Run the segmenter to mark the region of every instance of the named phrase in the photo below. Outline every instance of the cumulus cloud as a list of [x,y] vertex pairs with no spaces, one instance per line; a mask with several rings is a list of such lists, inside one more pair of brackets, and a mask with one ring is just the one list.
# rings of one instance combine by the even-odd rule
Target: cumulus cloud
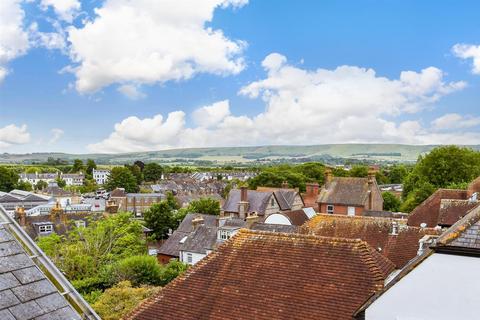
[[475,127],[480,125],[480,117],[465,116],[457,113],[450,113],[442,116],[432,121],[432,127],[435,129],[440,130],[459,129]]
[[462,44],[457,44],[452,48],[452,52],[458,57],[462,59],[472,59],[472,73],[476,74],[480,74],[480,45]]
[[49,141],[49,144],[54,144],[63,137],[64,133],[64,130],[58,128],[55,128],[51,129],[51,137]]
[[68,39],[70,43],[70,56],[74,63],[72,69],[76,76],[76,89],[82,93],[91,93],[113,83],[128,84],[146,84],[163,83],[167,81],[188,79],[198,73],[210,73],[222,75],[236,74],[244,68],[244,62],[241,56],[245,43],[229,39],[220,31],[206,26],[212,19],[216,8],[229,6],[238,7],[247,4],[246,0],[208,0],[204,1],[150,0],[108,0],[99,8],[95,9],[96,16],[81,27],[70,27],[68,31]]
[[131,99],[132,100],[136,100],[141,99],[147,97],[144,93],[140,91],[139,87],[136,85],[130,84],[127,84],[119,86],[117,90],[127,97]]
[[43,10],[47,10],[50,6],[53,10],[60,19],[65,21],[71,23],[76,15],[78,14],[81,8],[81,4],[79,0],[41,0],[40,5]]
[[17,126],[13,124],[0,128],[0,147],[2,148],[17,144],[25,144],[30,142],[30,134],[26,125]]
[[[424,127],[419,120],[398,121],[395,117],[412,115],[427,108],[444,96],[460,90],[466,85],[462,82],[446,82],[442,71],[431,66],[418,72],[412,71],[402,71],[397,79],[391,79],[377,75],[374,70],[352,66],[341,66],[332,70],[325,69],[305,70],[288,64],[286,57],[279,54],[273,54],[266,57],[262,64],[267,74],[265,79],[253,82],[240,89],[239,94],[255,99],[260,98],[265,102],[265,110],[253,116],[233,115],[227,100],[201,107],[192,113],[195,126],[185,126],[185,113],[169,113],[168,118],[173,125],[167,126],[161,115],[157,115],[152,118],[141,119],[130,117],[117,124],[113,133],[105,140],[88,147],[93,152],[119,152],[151,150],[179,147],[226,146],[276,144],[367,143],[407,143],[418,144],[445,143],[459,137],[453,133],[443,133]],[[461,138],[470,141],[479,138],[478,133],[461,133]]]
[[24,12],[21,7],[21,0],[1,0],[0,3],[0,84],[8,73],[8,62],[26,53],[29,46],[28,33],[25,31],[23,26]]

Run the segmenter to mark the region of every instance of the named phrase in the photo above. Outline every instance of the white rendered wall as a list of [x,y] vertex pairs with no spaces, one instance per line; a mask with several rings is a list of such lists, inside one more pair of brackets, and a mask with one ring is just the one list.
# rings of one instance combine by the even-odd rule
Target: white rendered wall
[[[180,251],[180,255],[179,257],[181,262],[188,264],[194,265],[205,257],[206,257],[206,254],[195,253],[193,252]],[[187,253],[191,253],[192,257],[192,263],[188,263],[187,258]]]
[[424,261],[370,305],[366,311],[366,320],[431,320],[456,319],[469,320],[480,319],[480,279],[479,275],[480,267],[480,258],[441,254],[433,254]]
[[291,224],[288,218],[281,214],[271,214],[265,219],[264,223],[269,224],[292,225]]

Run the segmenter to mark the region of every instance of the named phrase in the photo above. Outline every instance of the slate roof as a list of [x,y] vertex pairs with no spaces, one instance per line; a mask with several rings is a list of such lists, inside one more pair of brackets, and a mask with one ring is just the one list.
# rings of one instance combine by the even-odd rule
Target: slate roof
[[[81,319],[79,315],[61,294],[58,290],[29,256],[23,248],[19,241],[5,225],[0,225],[0,319],[5,320],[18,320],[33,319],[37,320],[62,319],[68,320]],[[0,222],[6,222],[0,218]]]
[[182,221],[179,226],[165,242],[161,246],[158,251],[159,255],[160,254],[166,255],[174,257],[179,257],[179,252],[182,245],[180,242],[183,238],[191,234],[193,230],[192,221],[195,217],[202,217],[204,220],[204,226],[215,226],[217,216],[202,214],[188,213]]
[[126,318],[142,320],[161,319],[269,319],[320,319],[351,320],[354,312],[373,294],[382,288],[386,277],[394,268],[393,264],[377,253],[365,242],[360,240],[332,238],[267,232],[250,231],[243,229],[184,274],[173,281],[150,299],[143,303]]
[[358,206],[363,206],[367,200],[369,187],[368,184],[368,178],[348,177],[333,177],[331,182],[325,184],[321,189],[317,201],[319,203],[340,204]]
[[[413,226],[419,226],[423,223],[427,223],[427,227],[434,227],[439,225],[440,219],[440,207],[442,199],[464,200],[467,199],[467,190],[445,189],[438,189],[429,197],[414,209],[410,214],[408,218],[408,225]],[[444,223],[448,222],[445,219]],[[450,226],[449,224],[444,226]]]
[[[441,231],[430,228],[409,227],[404,225],[405,221],[396,219],[363,217],[359,216],[351,217],[341,215],[319,214],[307,222],[301,229],[301,233],[314,234],[319,236],[342,237],[352,239],[361,239],[367,242],[375,249],[394,263],[397,269],[404,267],[410,260],[416,257],[419,246],[419,240],[426,235],[439,235]],[[393,220],[399,225],[398,234],[396,235],[391,234]]]
[[[249,203],[248,212],[255,212],[259,215],[264,215],[266,209],[268,205],[269,200],[272,195],[272,192],[265,192],[252,190],[248,190],[247,194],[247,198]],[[238,212],[238,204],[241,198],[240,189],[234,189],[230,191],[228,198],[223,207],[224,212]]]
[[[256,191],[263,192],[273,192],[281,210],[291,210],[293,206],[296,195],[300,195],[301,196],[297,190],[288,188],[278,188],[262,187],[258,187]],[[303,203],[303,198],[302,201]]]
[[212,250],[216,247],[217,239],[217,227],[215,226],[199,225],[194,231],[188,234],[186,239],[184,243],[180,245],[179,251],[185,251],[203,254],[207,254],[207,250]]

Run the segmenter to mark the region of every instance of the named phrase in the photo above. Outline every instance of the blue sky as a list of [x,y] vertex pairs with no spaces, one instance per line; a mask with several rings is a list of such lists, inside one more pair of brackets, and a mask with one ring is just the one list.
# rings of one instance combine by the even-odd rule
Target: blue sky
[[186,147],[280,144],[310,144],[355,142],[428,144],[433,143],[478,143],[480,124],[479,106],[480,96],[480,3],[476,1],[316,1],[222,0],[188,1],[125,0],[91,1],[68,0],[63,7],[55,0],[4,0],[0,6],[0,152],[20,152],[59,151],[75,153],[98,152],[124,152]]

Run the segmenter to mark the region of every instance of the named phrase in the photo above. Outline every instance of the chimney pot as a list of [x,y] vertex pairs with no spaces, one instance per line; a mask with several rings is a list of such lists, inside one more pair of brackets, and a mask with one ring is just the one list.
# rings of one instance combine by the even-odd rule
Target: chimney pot
[[194,232],[198,227],[199,225],[203,225],[204,221],[203,217],[199,216],[195,217],[192,221],[192,225]]
[[324,172],[325,176],[325,184],[329,183],[331,182],[333,177],[332,170],[330,168],[326,168]]

